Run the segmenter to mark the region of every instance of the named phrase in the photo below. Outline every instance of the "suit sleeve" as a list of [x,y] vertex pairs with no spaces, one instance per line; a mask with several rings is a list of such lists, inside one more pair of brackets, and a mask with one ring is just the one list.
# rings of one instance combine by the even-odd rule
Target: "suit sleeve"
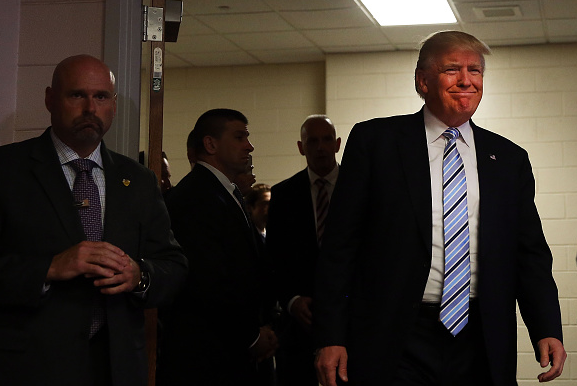
[[367,133],[356,124],[349,136],[339,172],[339,177],[332,196],[317,270],[315,286],[315,315],[313,323],[317,347],[336,345],[345,346],[347,341],[347,329],[349,322],[350,293],[354,274],[358,261],[358,251],[363,230],[363,224],[369,199],[371,165],[369,151],[370,138],[367,138]]
[[179,244],[175,240],[171,227],[169,215],[154,175],[148,185],[151,193],[150,201],[144,203],[148,214],[144,220],[140,231],[141,243],[139,257],[143,259],[150,275],[150,287],[147,293],[145,306],[154,308],[166,304],[171,301],[182,288],[186,279],[188,271],[188,263]]
[[540,219],[534,203],[535,183],[527,155],[524,153],[524,158],[520,172],[522,177],[519,201],[521,205],[518,238],[518,284],[518,303],[524,321],[527,326],[537,357],[539,354],[536,342],[546,337],[553,337],[562,341],[562,327],[557,288],[552,275],[552,256],[544,236]]

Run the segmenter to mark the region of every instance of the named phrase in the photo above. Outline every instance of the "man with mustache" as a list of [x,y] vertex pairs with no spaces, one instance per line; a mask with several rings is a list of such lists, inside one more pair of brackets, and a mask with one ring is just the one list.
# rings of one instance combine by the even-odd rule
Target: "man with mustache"
[[144,308],[165,304],[173,298],[187,277],[187,262],[170,229],[170,221],[154,174],[129,158],[108,150],[101,139],[110,127],[116,111],[116,99],[113,74],[103,62],[87,54],[66,58],[55,67],[51,86],[46,89],[45,104],[51,115],[51,126],[40,137],[0,147],[0,163],[12,166],[0,169],[3,188],[0,193],[0,375],[1,385],[79,385],[100,386],[112,384],[142,386],[147,385],[147,361],[144,330]]

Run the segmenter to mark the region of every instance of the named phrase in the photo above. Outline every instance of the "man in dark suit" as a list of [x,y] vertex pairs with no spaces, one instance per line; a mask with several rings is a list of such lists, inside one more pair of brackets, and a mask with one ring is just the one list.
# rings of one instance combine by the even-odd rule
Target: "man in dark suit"
[[257,362],[273,354],[277,338],[269,327],[261,327],[259,319],[261,289],[259,287],[259,260],[252,225],[243,207],[244,202],[237,186],[231,182],[236,175],[245,171],[253,147],[248,139],[247,119],[241,112],[227,109],[214,109],[202,114],[192,131],[196,163],[191,172],[174,187],[166,200],[176,238],[182,245],[189,260],[190,274],[184,290],[164,316],[164,333],[159,355],[158,384],[170,386],[188,385],[192,382],[202,385],[237,385],[255,383]]
[[[45,103],[50,113],[52,126],[38,138],[0,147],[2,189],[0,199],[0,385],[126,385],[143,386],[147,384],[147,363],[143,307],[155,307],[170,301],[186,278],[187,262],[170,229],[169,218],[154,174],[134,161],[106,149],[101,137],[109,130],[116,108],[113,75],[105,64],[92,56],[80,55],[64,59],[55,69],[51,86],[46,89]],[[83,161],[93,166],[87,177],[96,191],[93,196],[73,197],[75,180],[81,174],[70,165]],[[84,218],[83,212],[93,207],[92,218]]]
[[[278,296],[288,322],[282,334],[278,356],[278,374],[280,382],[285,386],[296,385],[318,385],[314,368],[314,346],[311,327],[313,302],[314,274],[319,252],[324,221],[331,195],[337,179],[339,169],[335,156],[340,146],[340,138],[337,138],[335,127],[326,115],[311,115],[305,120],[300,131],[301,140],[297,142],[300,153],[306,157],[308,167],[272,188],[269,218],[267,229],[267,249],[274,264],[278,278]],[[321,189],[317,181],[324,182]]]
[[[415,73],[416,88],[426,104],[417,114],[375,119],[355,125],[349,137],[343,159],[338,183],[333,196],[318,271],[315,304],[315,329],[318,347],[317,369],[322,385],[335,386],[335,377],[356,385],[516,385],[516,302],[519,307],[541,366],[551,368],[538,376],[540,381],[550,381],[561,374],[566,356],[562,343],[561,319],[556,286],[551,273],[552,257],[544,237],[534,201],[534,180],[526,151],[506,139],[476,126],[470,119],[480,102],[483,88],[484,56],[490,50],[473,36],[458,31],[446,31],[433,34],[422,46]],[[450,186],[459,181],[453,192],[459,192],[459,211],[452,211]],[[459,224],[455,238],[447,236],[453,224]],[[459,240],[458,255],[449,250]],[[464,280],[450,280],[457,271]],[[459,263],[452,266],[452,256],[459,256]],[[455,213],[460,215],[455,222],[449,221]],[[459,316],[454,324],[448,321],[454,316]],[[458,166],[455,174],[449,161]]]

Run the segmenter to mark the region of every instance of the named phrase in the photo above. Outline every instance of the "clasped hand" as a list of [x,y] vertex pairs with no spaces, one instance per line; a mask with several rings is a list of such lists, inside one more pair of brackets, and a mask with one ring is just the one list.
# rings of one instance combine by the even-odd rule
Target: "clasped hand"
[[87,278],[92,278],[95,286],[100,288],[101,293],[110,295],[133,290],[137,286],[140,279],[140,270],[138,264],[119,248],[109,243],[100,241],[84,241],[54,256],[47,275],[47,282],[69,280],[82,275]]

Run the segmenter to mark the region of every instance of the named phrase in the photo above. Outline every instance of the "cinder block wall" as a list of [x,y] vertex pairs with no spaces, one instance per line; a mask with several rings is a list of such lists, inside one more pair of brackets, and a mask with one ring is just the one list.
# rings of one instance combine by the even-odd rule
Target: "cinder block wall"
[[[326,112],[334,121],[344,146],[353,123],[374,117],[415,112],[422,107],[422,102],[414,91],[413,73],[418,53],[406,51],[381,53],[329,55],[325,63],[300,64],[167,70],[164,147],[170,157],[175,183],[188,172],[184,142],[197,117],[208,108],[227,107],[243,110],[250,122],[251,139],[256,149],[253,156],[258,182],[275,183],[288,177],[307,165],[297,151],[298,128],[308,114]],[[558,285],[564,326],[565,346],[569,354],[563,376],[554,383],[559,386],[575,385],[577,381],[577,79],[577,44],[548,45],[495,48],[488,58],[483,101],[473,119],[479,125],[505,136],[527,149],[533,166],[537,187],[536,202],[543,221],[545,234],[554,254],[554,274]],[[519,315],[519,356],[518,379],[521,386],[538,385],[536,377],[542,370],[534,358],[526,329]]]
[[298,152],[297,143],[300,127],[307,115],[325,112],[325,63],[309,63],[304,64],[221,67],[205,68],[167,69],[165,80],[165,100],[163,148],[169,158],[174,185],[191,170],[186,157],[186,139],[199,116],[206,111],[213,108],[230,108],[238,110],[247,116],[249,123],[250,140],[255,148],[253,155],[254,172],[258,182],[273,184],[306,167],[306,161]]

